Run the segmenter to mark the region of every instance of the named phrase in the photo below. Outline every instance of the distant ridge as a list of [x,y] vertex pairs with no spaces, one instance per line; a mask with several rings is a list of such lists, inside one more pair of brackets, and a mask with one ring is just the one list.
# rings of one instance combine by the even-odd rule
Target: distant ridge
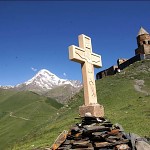
[[59,86],[66,85],[70,85],[74,87],[75,88],[80,88],[82,86],[81,82],[76,80],[72,80],[62,79],[57,76],[49,71],[45,69],[40,70],[34,77],[33,77],[27,81],[23,83],[19,84],[15,86],[0,86],[0,88],[7,89],[12,89],[23,90],[40,91],[47,91],[51,89],[55,88]]
[[56,99],[59,103],[63,103],[63,104],[67,102],[70,98],[71,97],[78,92],[82,87],[81,81],[75,80],[62,79],[57,76],[51,72],[45,69],[41,69],[37,74],[27,81],[23,83],[19,84],[15,86],[0,86],[0,88],[7,90],[7,89],[11,90],[22,91],[31,91],[44,96]]

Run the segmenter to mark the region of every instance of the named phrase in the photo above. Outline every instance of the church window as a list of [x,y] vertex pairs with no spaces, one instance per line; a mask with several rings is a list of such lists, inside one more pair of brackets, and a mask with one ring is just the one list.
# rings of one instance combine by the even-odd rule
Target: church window
[[144,42],[143,40],[143,44],[146,44],[145,40]]

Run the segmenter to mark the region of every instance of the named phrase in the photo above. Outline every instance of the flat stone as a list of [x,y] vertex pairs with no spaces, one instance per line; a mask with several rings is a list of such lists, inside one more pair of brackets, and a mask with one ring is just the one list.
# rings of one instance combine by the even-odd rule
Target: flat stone
[[72,144],[72,148],[88,148],[88,143],[91,141],[77,141]]
[[92,135],[96,136],[100,136],[106,132],[93,132]]
[[117,135],[119,133],[119,129],[114,129],[109,132],[107,133],[110,135]]
[[81,148],[69,149],[70,150],[94,150],[94,148],[92,147],[88,148]]
[[94,145],[94,147],[99,148],[110,146],[113,145],[111,143],[107,142],[95,142]]
[[114,143],[117,141],[115,139],[111,139],[107,138],[105,139],[107,142]]
[[105,131],[110,131],[110,128],[102,126],[89,126],[85,127],[86,131],[84,132],[97,132],[100,131],[98,132]]
[[63,146],[58,148],[57,150],[70,150],[72,146],[70,145],[65,145]]
[[120,137],[116,136],[110,136],[107,138],[112,139],[120,139]]
[[90,127],[92,127],[96,125],[96,123],[91,123],[93,124],[88,125],[90,124],[86,125],[83,125],[83,128]]
[[115,143],[116,145],[125,144],[129,142],[129,140],[128,139],[125,139],[118,141]]
[[84,141],[80,140],[81,141],[75,141],[74,140],[73,145],[86,145],[91,142],[88,140],[89,141]]

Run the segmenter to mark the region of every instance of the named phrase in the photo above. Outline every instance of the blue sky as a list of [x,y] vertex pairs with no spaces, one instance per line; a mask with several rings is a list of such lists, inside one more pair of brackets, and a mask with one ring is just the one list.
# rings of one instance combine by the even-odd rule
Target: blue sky
[[93,52],[101,55],[103,67],[100,69],[95,69],[95,73],[96,73],[113,65],[115,65],[118,58],[131,58],[134,54],[134,50],[137,48],[136,39],[137,34],[141,25],[150,33],[150,2],[148,1],[94,1],[30,1],[32,2],[26,1],[0,1],[0,85],[15,85],[26,81],[34,76],[39,70],[44,68],[47,69],[61,78],[65,78],[78,80],[82,80],[80,64],[73,62],[68,59],[68,46],[73,45],[78,46],[78,35],[83,34],[90,36],[92,40]]

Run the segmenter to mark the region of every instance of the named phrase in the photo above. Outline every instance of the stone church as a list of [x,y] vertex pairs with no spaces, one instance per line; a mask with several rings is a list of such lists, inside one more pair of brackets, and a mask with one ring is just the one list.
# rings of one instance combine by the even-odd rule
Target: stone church
[[96,79],[100,79],[106,76],[113,75],[127,67],[131,64],[132,64],[137,61],[139,61],[145,59],[150,59],[150,34],[142,27],[141,27],[138,33],[137,38],[137,43],[138,47],[139,48],[135,49],[135,56],[131,57],[133,58],[127,59],[122,58],[117,60],[117,65],[115,66],[111,66],[111,67],[96,74]]

